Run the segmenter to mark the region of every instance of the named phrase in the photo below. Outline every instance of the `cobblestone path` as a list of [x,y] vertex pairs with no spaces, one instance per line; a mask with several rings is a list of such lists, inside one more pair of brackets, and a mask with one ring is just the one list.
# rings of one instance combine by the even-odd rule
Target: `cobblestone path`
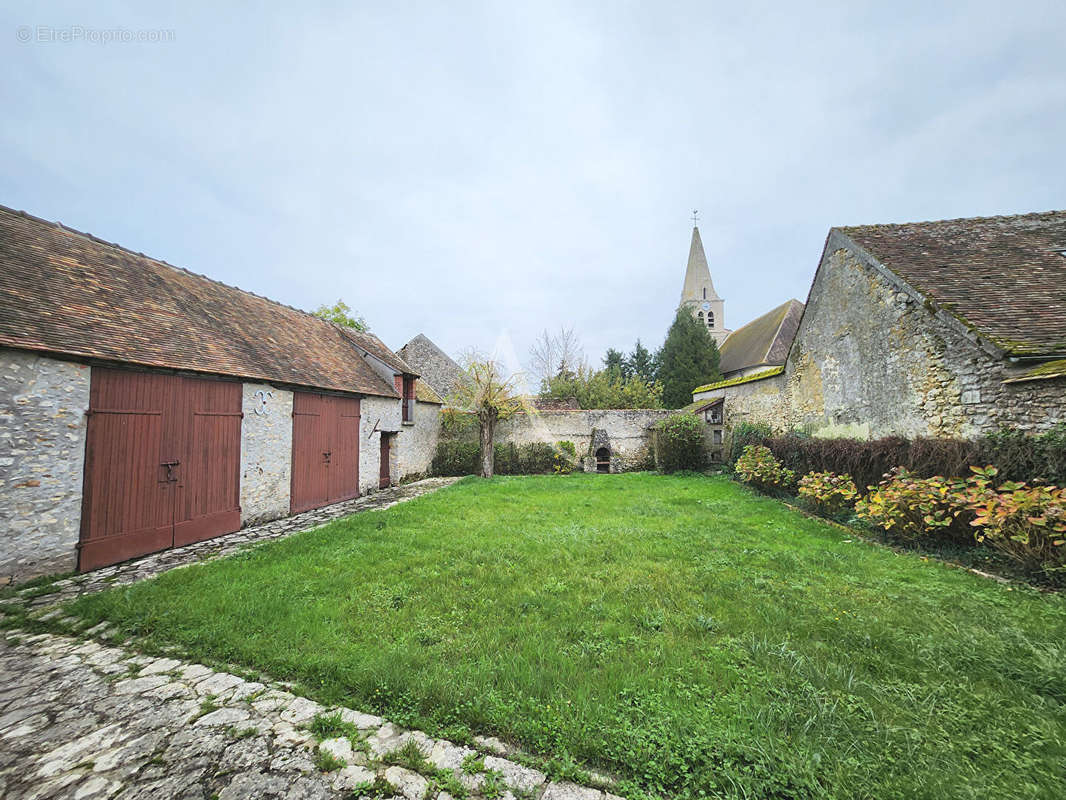
[[[505,757],[509,750],[495,739],[477,739],[478,750],[402,729],[378,717],[343,708],[328,708],[282,690],[174,659],[150,657],[94,641],[52,634],[29,635],[15,631],[0,637],[0,797],[15,800],[70,798],[74,800],[242,800],[392,797],[408,800],[451,800],[456,794],[505,800],[621,800],[601,790],[547,780],[544,774]],[[334,730],[320,739],[307,730],[310,722],[328,717]],[[422,763],[412,770],[412,755]]]

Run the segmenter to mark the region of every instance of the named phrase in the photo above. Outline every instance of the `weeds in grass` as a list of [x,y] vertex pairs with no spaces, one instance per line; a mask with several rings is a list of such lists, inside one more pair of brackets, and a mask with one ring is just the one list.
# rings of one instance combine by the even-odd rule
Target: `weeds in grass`
[[392,798],[398,794],[398,789],[381,776],[377,776],[373,781],[359,786],[350,794],[350,800],[382,800],[385,798]]
[[195,717],[194,716],[190,722],[192,722],[208,714],[220,709],[221,707],[216,701],[216,696],[213,694],[209,694],[201,701],[199,710]]
[[484,758],[481,754],[475,753],[470,753],[462,759],[461,768],[464,773],[468,775],[473,775],[481,772],[485,770]]
[[502,779],[502,773],[496,770],[485,770],[483,783],[479,788],[479,793],[487,800],[496,800],[501,797],[507,788]]
[[338,770],[346,766],[345,762],[326,751],[316,746],[314,753],[313,762],[315,767],[320,771],[325,773]]
[[361,738],[359,730],[353,723],[345,722],[339,711],[331,714],[318,714],[306,725],[307,729],[320,740],[340,737],[344,737],[354,741]]

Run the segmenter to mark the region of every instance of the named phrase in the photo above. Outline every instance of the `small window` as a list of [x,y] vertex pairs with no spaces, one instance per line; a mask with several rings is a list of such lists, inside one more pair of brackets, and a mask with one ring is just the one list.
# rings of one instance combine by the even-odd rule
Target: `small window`
[[704,320],[704,316],[702,311],[698,312],[697,317],[698,320],[701,324]]
[[721,429],[714,429],[712,432],[712,443],[715,445],[721,445],[723,442],[723,435]]
[[713,328],[714,326],[714,317],[713,312],[707,312],[707,323],[708,327]]
[[707,297],[707,290],[705,286],[703,289],[703,299],[705,300]]

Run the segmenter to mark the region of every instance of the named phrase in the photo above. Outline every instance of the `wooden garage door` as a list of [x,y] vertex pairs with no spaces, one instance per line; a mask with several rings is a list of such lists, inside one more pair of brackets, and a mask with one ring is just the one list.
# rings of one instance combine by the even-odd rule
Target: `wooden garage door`
[[358,496],[359,476],[358,466],[360,405],[358,399],[298,391],[294,396],[291,498],[291,509],[294,513],[353,498]]
[[239,383],[97,368],[92,369],[79,564],[83,571],[174,546],[208,538],[240,528],[239,475],[241,387]]

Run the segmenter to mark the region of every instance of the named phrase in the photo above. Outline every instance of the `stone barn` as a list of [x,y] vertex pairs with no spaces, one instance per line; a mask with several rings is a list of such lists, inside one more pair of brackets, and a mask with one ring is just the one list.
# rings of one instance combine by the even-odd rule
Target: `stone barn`
[[355,331],[68,228],[0,206],[0,574],[2,582],[77,568],[84,570],[223,534],[247,525],[352,498],[399,479],[402,460],[428,464],[433,449],[420,427],[435,423],[440,399],[419,389],[416,373],[372,334]]
[[1066,211],[907,224],[833,228],[829,234],[793,343],[783,365],[695,389],[694,401],[722,400],[727,429],[745,421],[769,423],[775,430],[802,429],[821,436],[911,436],[970,437],[1007,426],[1036,432],[1066,421]]

